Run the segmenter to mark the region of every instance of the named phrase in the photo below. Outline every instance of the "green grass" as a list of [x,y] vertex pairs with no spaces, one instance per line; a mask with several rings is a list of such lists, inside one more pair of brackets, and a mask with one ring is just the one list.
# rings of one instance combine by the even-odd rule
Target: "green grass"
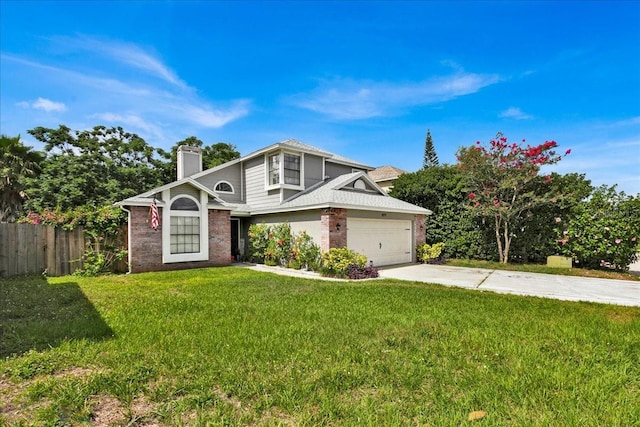
[[[398,281],[334,282],[293,278],[233,267],[93,278],[20,278],[1,282],[0,330],[2,338],[0,369],[0,425],[203,425],[413,425],[456,426],[470,424],[493,426],[632,426],[640,423],[640,308],[512,296]],[[485,419],[467,422],[470,411],[487,411]]]
[[478,268],[483,268],[497,270],[519,271],[537,273],[584,277],[590,277],[610,279],[627,280],[640,281],[640,275],[629,272],[622,272],[611,270],[597,270],[578,268],[573,268],[569,269],[549,267],[545,265],[537,264],[517,264],[513,263],[505,264],[497,262],[476,260],[460,259],[447,259],[446,265],[461,267]]

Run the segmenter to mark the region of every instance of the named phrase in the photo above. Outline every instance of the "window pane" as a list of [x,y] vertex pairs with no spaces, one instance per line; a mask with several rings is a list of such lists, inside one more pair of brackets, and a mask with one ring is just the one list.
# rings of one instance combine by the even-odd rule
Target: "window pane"
[[191,199],[186,197],[182,197],[177,199],[173,202],[171,206],[171,210],[192,211],[198,211],[199,209],[197,203]]
[[225,182],[221,182],[217,184],[215,188],[215,191],[226,192],[233,192],[231,185]]
[[287,184],[300,185],[300,156],[289,154],[284,154],[284,182]]
[[280,175],[279,171],[280,163],[280,155],[276,154],[269,157],[269,185],[275,185],[280,183]]
[[178,217],[172,216],[170,219],[171,226],[170,230],[170,251],[172,254],[185,253],[195,253],[200,252],[200,217]]

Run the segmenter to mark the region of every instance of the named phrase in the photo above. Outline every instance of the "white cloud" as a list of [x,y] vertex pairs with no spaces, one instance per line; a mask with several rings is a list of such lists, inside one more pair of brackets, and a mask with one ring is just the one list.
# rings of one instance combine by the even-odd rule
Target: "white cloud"
[[249,100],[240,100],[235,102],[234,102],[232,106],[225,110],[213,108],[205,105],[204,107],[195,105],[185,106],[187,107],[182,109],[184,117],[204,127],[213,128],[219,128],[234,120],[235,120],[248,114],[249,110]]
[[58,102],[53,101],[45,98],[39,97],[38,99],[32,102],[24,101],[18,102],[16,105],[22,108],[28,108],[46,111],[47,112],[62,112],[66,111],[66,107],[64,103]]
[[292,96],[289,100],[293,105],[323,114],[336,119],[360,119],[397,114],[399,110],[414,106],[434,104],[477,92],[485,87],[499,82],[500,78],[496,75],[483,75],[459,71],[453,75],[433,78],[422,82],[396,83],[369,81],[360,81],[349,79],[338,79],[331,81],[324,81],[313,91]]
[[131,113],[121,114],[109,112],[99,113],[91,115],[91,116],[116,126],[128,125],[152,135],[157,138],[162,137],[163,133],[161,128],[153,124],[146,121],[137,115]]
[[[88,38],[64,39],[69,43],[64,47],[72,52],[90,50],[99,58],[87,58],[87,62],[73,62],[71,66],[62,67],[5,54],[0,54],[1,59],[27,67],[42,77],[42,83],[50,85],[74,99],[75,110],[85,112],[83,119],[101,120],[109,124],[128,126],[128,131],[135,132],[144,138],[153,137],[156,144],[171,144],[175,134],[193,134],[200,128],[219,128],[250,113],[251,101],[246,99],[225,100],[212,102],[197,95],[197,91],[189,87],[171,70],[152,55],[145,53],[139,46],[123,43],[107,43]],[[16,104],[22,108],[58,109],[63,108],[64,104],[39,99],[37,103],[23,102]],[[122,67],[108,67],[113,61],[148,71],[143,73],[122,72]],[[92,127],[96,123],[87,123],[80,126]]]
[[110,57],[113,61],[126,64],[130,66],[144,71],[148,74],[154,76],[181,88],[188,88],[187,84],[180,79],[176,73],[158,59],[135,44],[116,41],[107,41],[101,40],[87,36],[80,36],[78,37],[55,37],[50,40],[63,44],[67,48],[73,48],[99,54]]
[[499,118],[508,118],[518,120],[528,120],[533,119],[533,116],[527,113],[523,112],[520,108],[515,107],[511,107],[499,113]]

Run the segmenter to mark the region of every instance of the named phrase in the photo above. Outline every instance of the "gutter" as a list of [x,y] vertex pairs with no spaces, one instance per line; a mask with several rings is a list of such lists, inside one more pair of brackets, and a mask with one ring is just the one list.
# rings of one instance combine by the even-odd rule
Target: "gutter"
[[127,212],[128,218],[127,224],[128,228],[127,233],[127,242],[128,246],[127,251],[127,255],[128,263],[127,261],[128,269],[128,270],[126,274],[130,274],[132,265],[131,260],[132,255],[131,250],[131,211],[125,208],[124,205],[119,204],[119,206],[123,211]]

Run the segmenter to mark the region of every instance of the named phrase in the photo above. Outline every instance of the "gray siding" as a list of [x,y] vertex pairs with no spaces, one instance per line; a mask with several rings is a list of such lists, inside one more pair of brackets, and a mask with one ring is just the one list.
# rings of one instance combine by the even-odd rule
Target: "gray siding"
[[215,191],[215,185],[221,181],[225,181],[232,185],[235,194],[223,193],[218,193],[221,199],[228,202],[235,203],[243,202],[242,197],[241,167],[241,163],[240,162],[200,177],[196,181]]
[[170,189],[170,196],[172,199],[178,195],[189,195],[195,198],[199,204],[200,200],[200,190],[195,188],[189,184],[183,184],[178,186],[177,186]]
[[345,174],[352,173],[353,169],[351,166],[343,165],[330,162],[325,162],[325,174],[329,176],[330,178],[334,178]]
[[323,158],[309,154],[305,154],[304,159],[304,183],[305,189],[323,180],[324,179],[323,172]]
[[271,206],[276,205],[280,203],[280,190],[273,190],[268,192],[265,188],[265,170],[264,155],[257,158],[246,160],[244,169],[246,192],[246,203],[254,207]]

